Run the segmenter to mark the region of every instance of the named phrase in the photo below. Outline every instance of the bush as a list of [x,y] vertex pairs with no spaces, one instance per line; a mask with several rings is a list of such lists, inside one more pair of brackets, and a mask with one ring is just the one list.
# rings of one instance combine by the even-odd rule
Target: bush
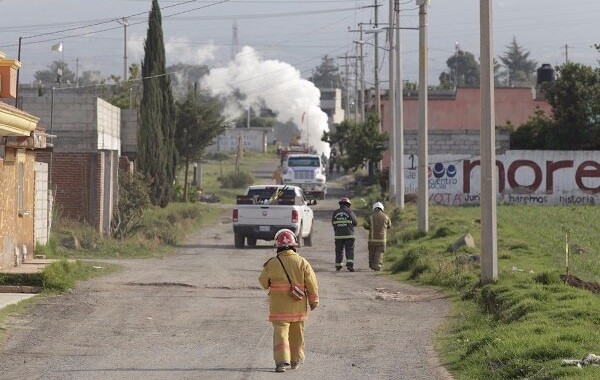
[[224,188],[243,188],[253,184],[255,180],[253,176],[246,172],[240,172],[236,173],[232,172],[218,178],[218,180]]
[[140,227],[144,208],[150,204],[149,187],[141,174],[137,173],[131,173],[124,171],[119,171],[119,199],[118,204],[114,211],[111,226],[111,236],[121,239],[131,235]]
[[420,263],[421,259],[427,252],[422,248],[418,248],[416,249],[411,249],[404,255],[393,265],[392,269],[392,273],[396,273],[410,270],[416,267]]
[[229,159],[231,157],[227,154],[222,152],[215,152],[213,153],[209,153],[204,156],[204,158],[208,160],[219,161],[224,161]]
[[78,261],[74,262],[70,262],[66,259],[62,259],[47,266],[42,273],[43,277],[43,286],[45,290],[65,291],[74,287],[77,280],[89,278],[92,273],[92,269],[90,266]]

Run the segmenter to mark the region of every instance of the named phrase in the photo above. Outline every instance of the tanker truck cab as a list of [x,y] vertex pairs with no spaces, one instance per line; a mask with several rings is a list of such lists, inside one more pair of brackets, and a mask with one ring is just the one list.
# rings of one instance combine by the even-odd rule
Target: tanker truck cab
[[299,186],[309,198],[325,199],[327,191],[326,176],[326,169],[321,161],[321,157],[317,154],[289,154],[283,164],[283,178],[284,184]]

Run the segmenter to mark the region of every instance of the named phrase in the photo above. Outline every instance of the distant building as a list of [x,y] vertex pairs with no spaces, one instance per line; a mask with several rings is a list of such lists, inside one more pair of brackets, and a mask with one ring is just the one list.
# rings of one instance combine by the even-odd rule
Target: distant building
[[[479,154],[479,145],[481,121],[480,94],[480,88],[460,88],[443,92],[429,92],[428,107],[429,154]],[[534,89],[526,87],[517,88],[499,87],[495,89],[495,114],[496,126],[505,126],[509,121],[515,128],[527,121],[538,108],[542,110],[547,114],[551,114],[551,106]],[[417,137],[419,125],[419,113],[418,92],[409,92],[405,91],[403,112],[405,143],[405,155],[417,154]],[[496,138],[497,154],[509,149],[509,132],[497,130]],[[385,131],[389,131],[389,99],[386,95],[381,98],[382,108],[382,127]],[[389,151],[384,158],[384,167],[389,166]]]
[[72,90],[55,92],[53,102],[49,93],[41,96],[24,93],[20,99],[23,109],[40,117],[40,126],[58,136],[52,152],[42,152],[37,154],[36,161],[48,163],[51,180],[49,185],[54,194],[56,205],[60,207],[63,217],[78,221],[84,221],[96,228],[99,233],[109,234],[114,208],[117,202],[118,188],[118,173],[121,144],[121,110],[94,95],[77,93]]
[[228,128],[219,136],[215,139],[215,143],[208,147],[207,151],[212,152],[236,152],[240,143],[243,145],[244,150],[265,153],[267,150],[267,145],[272,141],[274,137],[272,128],[251,127],[249,128]]
[[320,106],[321,110],[327,114],[328,118],[329,129],[332,130],[332,127],[336,124],[343,122],[345,117],[345,112],[342,106],[342,90],[338,88],[319,88],[321,95],[321,99]]

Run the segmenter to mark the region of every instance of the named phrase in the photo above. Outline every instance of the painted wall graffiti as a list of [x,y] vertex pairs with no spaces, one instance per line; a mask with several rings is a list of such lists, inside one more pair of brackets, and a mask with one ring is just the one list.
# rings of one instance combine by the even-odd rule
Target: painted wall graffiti
[[[520,204],[562,204],[569,205],[600,203],[600,152],[592,151],[508,151],[504,154],[496,156],[496,183],[498,191],[497,197],[499,203]],[[467,204],[478,204],[480,199],[480,160],[478,156],[456,155],[430,155],[429,159],[428,182],[430,202],[434,204],[456,205]],[[406,193],[416,193],[418,180],[417,175],[418,156],[414,155],[406,156],[405,179]]]

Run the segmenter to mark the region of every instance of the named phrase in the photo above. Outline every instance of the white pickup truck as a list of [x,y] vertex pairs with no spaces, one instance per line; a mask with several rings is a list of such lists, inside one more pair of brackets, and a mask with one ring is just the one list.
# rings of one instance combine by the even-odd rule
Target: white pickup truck
[[282,175],[284,184],[300,186],[307,196],[312,198],[325,199],[327,191],[326,176],[326,169],[321,161],[321,157],[317,154],[289,154],[286,158],[282,166]]
[[255,247],[258,239],[265,240],[273,240],[276,232],[284,228],[292,230],[298,238],[299,245],[312,246],[313,220],[313,211],[309,206],[317,203],[316,200],[307,200],[301,188],[296,186],[280,185],[255,185],[247,188],[245,195],[238,196],[232,214],[235,248],[243,248],[246,241],[248,246]]

